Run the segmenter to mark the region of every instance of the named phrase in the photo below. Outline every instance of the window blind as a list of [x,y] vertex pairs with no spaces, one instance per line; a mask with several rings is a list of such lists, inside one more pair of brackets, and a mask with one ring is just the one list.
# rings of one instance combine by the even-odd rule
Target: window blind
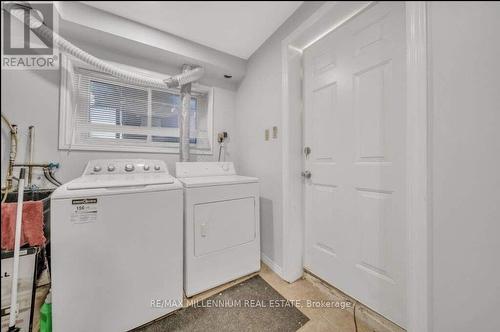
[[[149,147],[177,147],[179,143],[179,114],[181,103],[179,90],[161,90],[140,86],[134,86],[115,79],[104,74],[81,68],[76,68],[74,75],[74,86],[76,90],[76,99],[73,134],[75,145],[86,145],[128,146]],[[206,93],[194,92],[191,99],[190,118],[190,142],[196,149],[210,149],[206,121],[206,115],[208,104],[208,97]]]

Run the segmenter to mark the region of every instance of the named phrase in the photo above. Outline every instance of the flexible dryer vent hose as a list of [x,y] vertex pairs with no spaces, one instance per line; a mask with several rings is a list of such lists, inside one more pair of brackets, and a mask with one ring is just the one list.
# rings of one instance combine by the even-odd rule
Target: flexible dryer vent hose
[[193,68],[180,74],[176,75],[164,80],[164,83],[169,87],[171,87],[182,86],[198,80],[204,75],[204,71],[203,67],[195,67]]
[[[59,35],[49,28],[34,15],[30,15],[29,28],[41,39],[48,40],[52,37],[54,44],[58,46],[60,50],[65,52],[94,67],[100,71],[114,76],[134,84],[142,85],[164,89],[166,86],[170,88],[176,87],[193,82],[200,79],[204,73],[203,67],[195,67],[191,70],[165,79],[156,79],[126,70],[120,68],[100,59],[85,51],[79,48]],[[3,5],[3,10],[10,14],[20,21],[24,23],[24,11],[29,9],[33,13],[32,7],[25,3],[7,3]]]

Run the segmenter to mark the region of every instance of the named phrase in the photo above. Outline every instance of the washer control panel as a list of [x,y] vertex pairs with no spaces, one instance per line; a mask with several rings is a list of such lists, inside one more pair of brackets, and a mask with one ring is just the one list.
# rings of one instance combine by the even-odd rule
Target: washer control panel
[[168,170],[164,161],[158,160],[132,159],[113,159],[107,160],[104,159],[100,160],[93,160],[89,161],[84,171],[84,175],[118,174],[129,174],[152,173],[164,173],[168,174]]

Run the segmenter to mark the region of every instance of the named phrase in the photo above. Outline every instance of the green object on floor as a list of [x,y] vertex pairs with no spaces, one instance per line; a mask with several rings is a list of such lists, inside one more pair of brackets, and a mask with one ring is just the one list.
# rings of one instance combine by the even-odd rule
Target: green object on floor
[[52,310],[51,297],[51,293],[49,290],[49,292],[45,300],[45,301],[40,310],[40,332],[52,332]]

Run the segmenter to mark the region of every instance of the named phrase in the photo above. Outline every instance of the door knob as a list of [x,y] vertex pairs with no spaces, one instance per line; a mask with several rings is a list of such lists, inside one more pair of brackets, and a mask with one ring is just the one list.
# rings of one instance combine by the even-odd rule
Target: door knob
[[308,170],[304,171],[300,174],[306,179],[310,179],[312,175],[312,173]]

